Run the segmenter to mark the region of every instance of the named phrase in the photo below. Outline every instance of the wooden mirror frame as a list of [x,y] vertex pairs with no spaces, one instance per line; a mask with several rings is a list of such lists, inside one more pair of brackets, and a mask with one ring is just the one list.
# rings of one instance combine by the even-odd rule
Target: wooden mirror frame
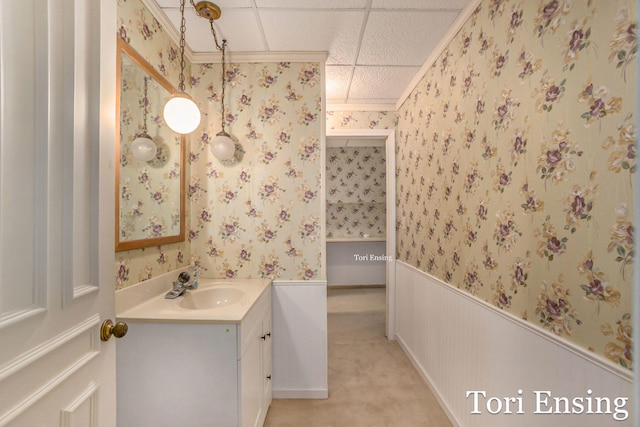
[[185,135],[180,135],[180,174],[179,183],[180,189],[179,194],[180,202],[180,225],[179,234],[167,236],[134,240],[120,241],[121,216],[120,207],[120,176],[121,154],[120,150],[121,140],[121,124],[122,116],[121,107],[122,85],[122,59],[125,54],[146,73],[171,94],[175,93],[176,89],[150,64],[132,47],[118,36],[117,41],[117,54],[116,65],[117,69],[116,106],[117,115],[116,126],[116,133],[117,137],[115,159],[115,251],[118,252],[185,241],[185,187],[186,153]]

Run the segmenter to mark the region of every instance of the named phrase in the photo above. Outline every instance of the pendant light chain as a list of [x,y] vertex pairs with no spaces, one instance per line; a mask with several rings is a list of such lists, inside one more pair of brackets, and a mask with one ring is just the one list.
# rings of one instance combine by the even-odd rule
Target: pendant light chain
[[180,41],[179,45],[180,51],[180,69],[178,89],[172,95],[165,105],[163,112],[164,121],[171,130],[179,134],[185,135],[194,132],[200,124],[202,115],[199,107],[190,95],[186,93],[185,80],[185,70],[186,66],[185,55],[185,51],[186,43],[185,38],[186,30],[185,7],[185,0],[180,0],[180,12],[181,16],[180,29]]
[[186,65],[184,57],[185,45],[186,20],[184,14],[185,4],[185,0],[181,0],[180,5],[181,18],[180,35],[180,65],[181,69],[179,77],[179,83],[178,90],[181,92],[185,92],[185,82],[184,70]]
[[143,133],[147,134],[148,133],[147,122],[147,117],[149,104],[148,95],[148,77],[144,75],[144,100],[143,121]]
[[219,44],[213,23],[215,21],[212,19],[209,20],[212,33],[216,47],[221,52],[222,58],[222,78],[221,101],[222,115],[221,120],[221,124],[222,130],[224,133],[225,125],[225,115],[226,115],[224,102],[225,98],[226,65],[225,56],[227,41],[226,39],[222,39],[222,45]]

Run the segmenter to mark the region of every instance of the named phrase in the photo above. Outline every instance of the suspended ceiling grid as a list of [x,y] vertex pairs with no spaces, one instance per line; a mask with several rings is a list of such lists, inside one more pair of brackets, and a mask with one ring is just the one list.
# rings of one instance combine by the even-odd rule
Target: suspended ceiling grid
[[[387,105],[391,109],[466,4],[468,0],[218,0],[214,2],[222,9],[222,17],[214,23],[220,39],[227,38],[230,53],[309,52],[327,51],[326,74],[327,105]],[[186,43],[194,53],[216,53],[208,21],[197,16],[188,1],[184,12],[187,20]],[[154,2],[175,28],[179,28],[180,19],[179,0],[147,0]]]

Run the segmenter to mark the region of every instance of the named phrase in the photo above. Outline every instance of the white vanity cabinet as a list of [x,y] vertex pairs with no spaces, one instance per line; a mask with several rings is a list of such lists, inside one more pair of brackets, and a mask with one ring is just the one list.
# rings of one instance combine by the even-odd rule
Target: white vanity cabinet
[[262,426],[271,401],[271,286],[267,286],[239,323],[220,323],[216,321],[162,320],[146,320],[123,316],[129,327],[128,335],[117,343],[117,409],[118,427],[235,427]]
[[268,309],[265,304],[255,307],[249,313],[246,320],[241,323],[240,338],[241,358],[239,362],[239,377],[241,404],[240,425],[243,427],[263,425],[272,397],[271,374],[272,370],[271,297],[270,289]]

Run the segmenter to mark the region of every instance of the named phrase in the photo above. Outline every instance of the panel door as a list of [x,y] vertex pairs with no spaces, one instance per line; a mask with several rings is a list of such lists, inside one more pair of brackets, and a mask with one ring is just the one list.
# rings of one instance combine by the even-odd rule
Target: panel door
[[0,426],[115,426],[115,341],[100,342],[101,321],[114,316],[114,285],[113,216],[114,208],[115,50],[116,4],[113,0],[23,0],[0,2]]

